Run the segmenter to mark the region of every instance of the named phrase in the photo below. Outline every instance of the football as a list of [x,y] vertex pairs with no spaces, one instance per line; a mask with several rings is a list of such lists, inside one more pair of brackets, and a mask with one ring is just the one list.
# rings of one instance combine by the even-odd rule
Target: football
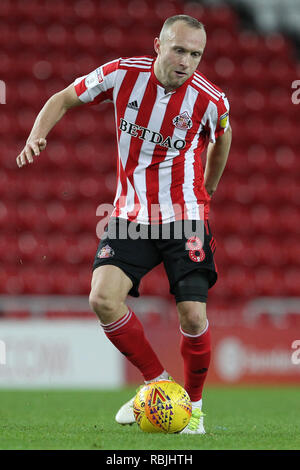
[[189,422],[192,411],[192,406],[190,398],[184,388],[174,381],[166,380],[150,383],[142,387],[137,393],[134,402],[133,408],[136,422],[142,431],[150,433],[160,432],[163,433],[177,433],[183,430]]

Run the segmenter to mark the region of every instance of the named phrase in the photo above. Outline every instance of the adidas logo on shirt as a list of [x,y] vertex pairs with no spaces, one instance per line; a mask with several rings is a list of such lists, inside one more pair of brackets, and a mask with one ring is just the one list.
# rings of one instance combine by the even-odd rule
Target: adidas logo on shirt
[[133,101],[126,106],[134,110],[138,110],[139,108],[138,103],[135,99],[135,101]]

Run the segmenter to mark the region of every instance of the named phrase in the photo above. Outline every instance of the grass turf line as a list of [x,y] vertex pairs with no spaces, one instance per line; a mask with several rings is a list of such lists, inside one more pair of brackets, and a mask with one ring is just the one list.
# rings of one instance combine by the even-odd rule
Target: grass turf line
[[32,449],[39,450],[70,449],[111,450],[172,450],[221,449],[291,450],[300,449],[300,429],[299,388],[293,387],[260,388],[256,387],[227,387],[217,388],[207,387],[203,398],[204,406],[206,435],[154,434],[143,433],[135,424],[131,426],[120,426],[114,420],[115,413],[122,404],[134,395],[134,388],[126,388],[119,390],[94,391],[80,390],[35,390],[4,390],[0,391],[0,449]]

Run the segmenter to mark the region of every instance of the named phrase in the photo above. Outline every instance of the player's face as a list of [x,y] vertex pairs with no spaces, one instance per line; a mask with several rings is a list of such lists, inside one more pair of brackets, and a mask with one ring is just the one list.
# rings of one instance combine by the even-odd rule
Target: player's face
[[181,21],[176,21],[166,32],[161,39],[155,37],[154,47],[157,54],[157,58],[154,67],[154,71],[158,79],[165,87],[167,92],[179,87],[195,72],[200,62],[206,43],[206,35],[204,30],[193,28]]

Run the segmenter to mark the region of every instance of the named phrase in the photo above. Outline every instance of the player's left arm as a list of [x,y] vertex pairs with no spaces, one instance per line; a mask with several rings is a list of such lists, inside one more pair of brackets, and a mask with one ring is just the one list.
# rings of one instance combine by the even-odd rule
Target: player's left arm
[[219,182],[223,173],[228,157],[230,149],[232,138],[232,130],[229,124],[227,131],[217,137],[214,143],[210,142],[208,145],[206,162],[204,176],[204,181],[205,189],[211,197],[216,190]]

